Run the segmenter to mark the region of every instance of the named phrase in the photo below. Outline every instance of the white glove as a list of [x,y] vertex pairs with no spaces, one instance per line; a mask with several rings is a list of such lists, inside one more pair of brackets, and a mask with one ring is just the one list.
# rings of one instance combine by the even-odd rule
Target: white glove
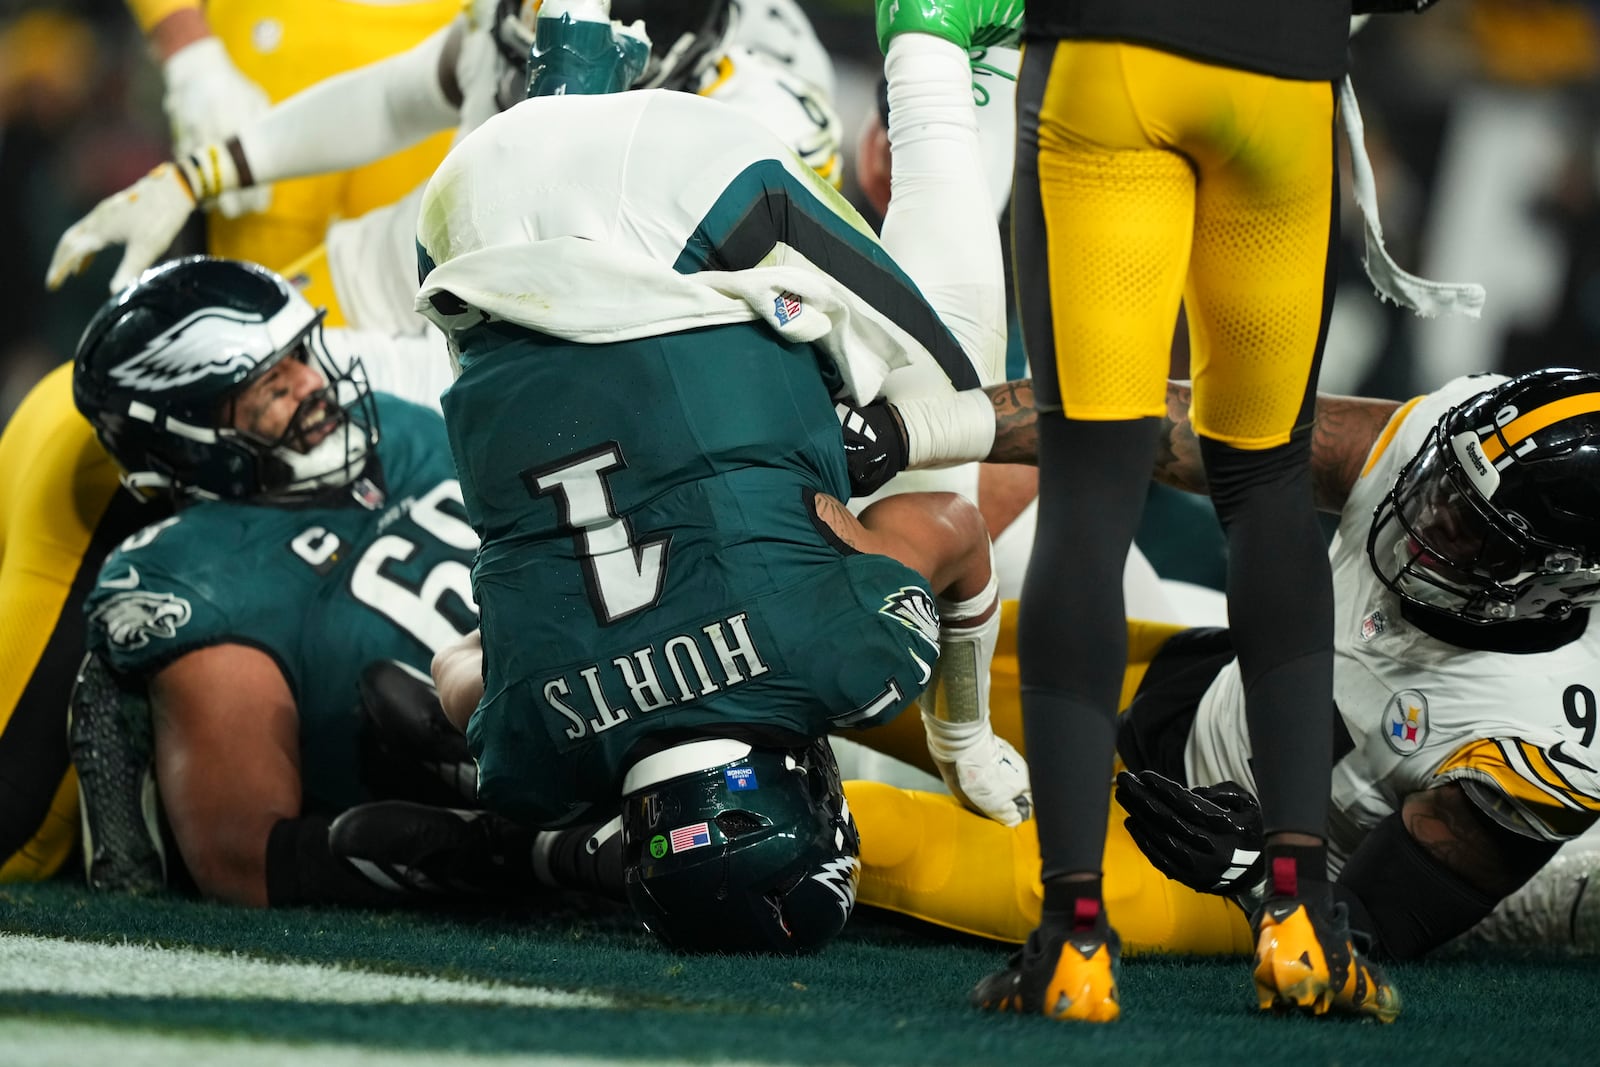
[[[164,64],[165,95],[163,103],[171,127],[175,156],[182,158],[206,144],[223,142],[272,107],[268,96],[254,83],[242,75],[234,65],[219,39],[207,36],[177,51]],[[258,186],[226,193],[218,199],[216,207],[225,217],[233,218],[267,209],[271,199],[271,186]]]
[[113,295],[137,279],[174,241],[197,203],[188,181],[173,162],[161,164],[126,189],[101,201],[89,214],[69,228],[60,238],[48,268],[46,284],[50,290],[58,289],[67,278],[81,272],[101,249],[119,244],[127,247],[110,287]]
[[1027,764],[1011,744],[995,734],[987,722],[964,724],[945,723],[924,711],[922,715],[929,752],[941,777],[954,796],[969,808],[1007,826],[1015,826],[1027,819],[1032,811],[1031,786]]

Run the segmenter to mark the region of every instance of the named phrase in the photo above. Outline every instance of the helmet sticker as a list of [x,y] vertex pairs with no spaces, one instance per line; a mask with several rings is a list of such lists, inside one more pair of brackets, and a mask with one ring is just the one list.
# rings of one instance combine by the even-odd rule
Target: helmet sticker
[[649,841],[649,851],[652,857],[658,859],[664,858],[667,854],[669,849],[667,838],[662,835],[656,835]]
[[820,870],[811,875],[811,879],[826,887],[836,896],[839,908],[848,917],[855,903],[860,867],[860,860],[854,856],[844,856],[824,864]]
[[753,768],[747,766],[743,767],[729,768],[724,772],[728,790],[736,792],[759,789],[759,785]]
[[711,842],[708,822],[701,822],[674,829],[670,833],[670,842],[673,853],[680,853],[697,848],[709,846]]
[[1476,490],[1486,499],[1491,499],[1500,483],[1500,474],[1485,456],[1476,433],[1468,431],[1451,437],[1451,446],[1466,475]]

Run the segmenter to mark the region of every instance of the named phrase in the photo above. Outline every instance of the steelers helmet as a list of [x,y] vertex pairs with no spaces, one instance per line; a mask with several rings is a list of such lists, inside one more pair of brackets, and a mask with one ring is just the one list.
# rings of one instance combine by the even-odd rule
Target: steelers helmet
[[818,949],[842,930],[854,907],[860,870],[858,834],[843,794],[837,765],[825,737],[795,748],[762,748],[725,737],[691,741],[644,757],[628,771],[624,784],[623,830],[626,895],[636,912],[665,945],[686,952],[800,953]]
[[636,87],[696,91],[700,86],[702,75],[721,58],[736,27],[737,9],[732,0],[611,0],[611,17],[625,24],[642,19],[652,43],[651,57]]
[[[157,265],[103,305],[91,319],[78,342],[73,373],[74,402],[123,471],[123,482],[140,494],[232,499],[290,499],[352,482],[361,473],[379,438],[377,411],[359,359],[340,371],[329,355],[322,336],[323,310],[315,309],[283,277],[252,263],[195,255]],[[327,385],[301,403],[302,412],[321,402],[335,427],[313,445],[303,438],[299,411],[280,436],[271,441],[226,425],[230,401],[286,357],[304,360],[321,373]]]
[[1600,374],[1555,367],[1524,374],[1466,400],[1443,415],[1375,510],[1368,538],[1368,558],[1381,581],[1403,599],[1476,624],[1540,618],[1561,619],[1600,600]]

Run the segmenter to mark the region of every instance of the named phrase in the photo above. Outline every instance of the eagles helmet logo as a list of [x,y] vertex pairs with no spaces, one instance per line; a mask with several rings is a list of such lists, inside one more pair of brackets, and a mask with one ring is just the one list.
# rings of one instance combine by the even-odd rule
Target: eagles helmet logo
[[90,617],[92,623],[101,627],[112,645],[120,649],[135,650],[145,647],[152,637],[171,638],[191,619],[191,608],[189,602],[172,594],[143,591],[119,593],[94,610]]
[[924,589],[914,586],[905,586],[884,598],[885,602],[879,612],[897,621],[919,635],[933,648],[938,649],[939,629],[939,614],[933,599]]
[[810,876],[812,880],[824,886],[833,893],[840,909],[847,917],[851,912],[856,901],[861,863],[855,856],[844,856],[823,864],[820,870]]
[[211,306],[193,312],[147,342],[141,351],[111,369],[108,375],[119,385],[126,388],[158,391],[181,387],[214,376],[226,376],[237,370],[254,368],[264,354],[238,348],[236,326],[260,326],[266,321],[261,315],[227,307]]

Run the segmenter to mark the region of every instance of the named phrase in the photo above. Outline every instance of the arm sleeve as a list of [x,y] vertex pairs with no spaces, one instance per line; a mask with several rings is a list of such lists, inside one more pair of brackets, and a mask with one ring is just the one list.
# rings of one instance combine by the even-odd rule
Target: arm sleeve
[[459,112],[447,99],[439,80],[439,62],[448,36],[462,22],[459,18],[406,52],[324,80],[281,102],[240,133],[238,140],[256,185],[292,178],[340,171],[371,162],[407,147],[429,135],[457,124]]

